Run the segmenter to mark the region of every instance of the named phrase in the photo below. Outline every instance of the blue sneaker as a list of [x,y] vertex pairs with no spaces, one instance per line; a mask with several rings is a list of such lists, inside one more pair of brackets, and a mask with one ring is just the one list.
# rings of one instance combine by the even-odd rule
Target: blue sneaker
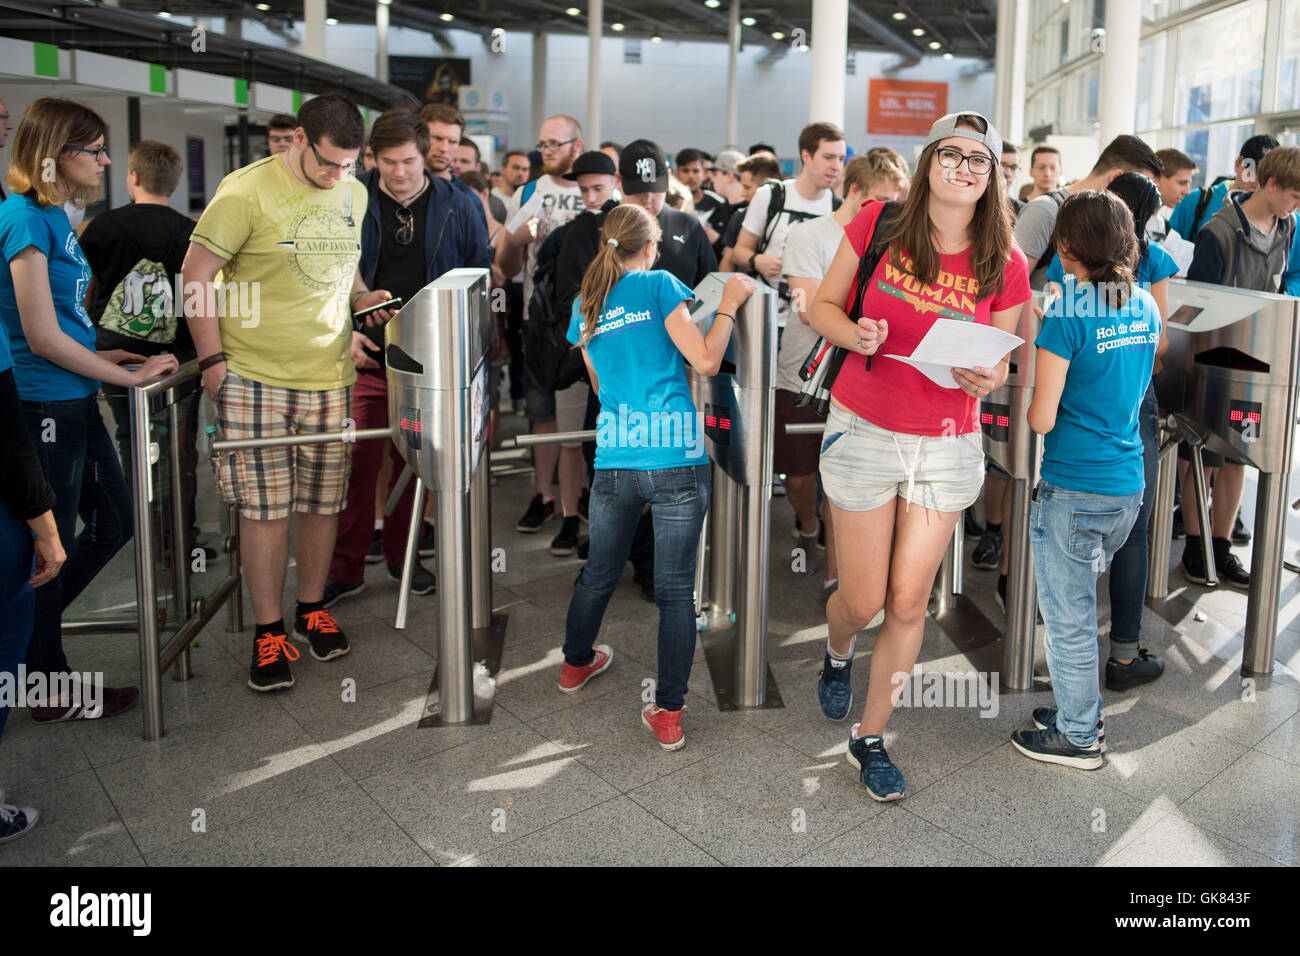
[[891,762],[884,747],[882,737],[871,735],[860,737],[856,736],[860,724],[851,726],[847,761],[861,771],[861,778],[871,797],[881,803],[901,799],[905,792],[903,775]]
[[1078,747],[1063,734],[1054,728],[1029,731],[1015,731],[1012,736],[1013,747],[1031,759],[1087,770],[1099,769],[1103,762],[1099,744],[1095,743],[1089,748]]
[[[1035,727],[1040,730],[1055,729],[1058,708],[1053,706],[1046,706],[1033,709],[1032,718]],[[1104,720],[1099,720],[1097,727],[1097,740],[1101,754],[1107,753],[1107,746],[1105,741]]]
[[825,716],[832,720],[841,721],[849,715],[852,703],[851,671],[852,659],[840,660],[833,658],[827,649],[817,689],[819,702]]

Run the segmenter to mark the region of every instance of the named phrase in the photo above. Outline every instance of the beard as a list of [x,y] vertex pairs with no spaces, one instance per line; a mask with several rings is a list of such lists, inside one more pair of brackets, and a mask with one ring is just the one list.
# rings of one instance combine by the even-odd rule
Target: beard
[[543,163],[543,172],[548,175],[559,176],[569,171],[576,156],[570,146],[565,152],[548,161],[544,156]]
[[436,174],[441,174],[451,169],[453,162],[444,154],[435,153],[430,155],[428,162],[429,169]]

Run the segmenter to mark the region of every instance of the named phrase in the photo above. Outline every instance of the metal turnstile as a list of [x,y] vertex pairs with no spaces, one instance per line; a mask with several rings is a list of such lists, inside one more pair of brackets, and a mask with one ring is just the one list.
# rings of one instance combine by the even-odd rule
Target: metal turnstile
[[[700,633],[719,705],[723,709],[777,707],[784,706],[766,660],[766,625],[770,540],[769,510],[773,479],[772,466],[777,340],[775,291],[760,284],[738,313],[719,374],[708,378],[688,370],[693,396],[703,420],[706,443],[713,466],[712,502],[706,524],[709,565],[707,599],[699,597],[708,610],[707,627]],[[712,273],[697,286],[691,316],[705,334],[709,332],[729,273]]]
[[[1179,426],[1212,451],[1243,460],[1259,470],[1242,671],[1245,675],[1272,673],[1288,502],[1287,482],[1292,460],[1297,403],[1297,360],[1300,353],[1300,299],[1180,280],[1170,281],[1167,332],[1171,344],[1156,382],[1162,415],[1173,414]],[[1157,482],[1156,525],[1152,540],[1162,545],[1169,540],[1172,511],[1172,476]],[[1198,466],[1192,470],[1199,504],[1203,509],[1205,493]]]
[[398,619],[404,627],[405,609],[426,487],[434,493],[436,504],[436,557],[439,629],[438,663],[421,727],[489,721],[492,702],[492,683],[481,670],[475,681],[476,664],[482,664],[490,675],[498,671],[506,617],[492,614],[489,472],[485,464],[489,413],[488,362],[492,318],[489,308],[489,271],[465,268],[450,270],[417,293],[385,327],[389,414],[395,443],[417,478]]
[[1045,300],[1043,293],[1035,293],[1022,311],[1016,334],[1025,341],[1011,354],[1009,374],[1005,385],[981,401],[980,414],[986,456],[1011,476],[1011,509],[1004,517],[1004,544],[1009,558],[1006,603],[1006,628],[1003,643],[1001,683],[1004,690],[1029,690],[1033,684],[1037,608],[1035,575],[1028,532],[1032,491],[1039,478],[1043,441],[1029,426],[1026,416],[1035,392],[1036,341]]

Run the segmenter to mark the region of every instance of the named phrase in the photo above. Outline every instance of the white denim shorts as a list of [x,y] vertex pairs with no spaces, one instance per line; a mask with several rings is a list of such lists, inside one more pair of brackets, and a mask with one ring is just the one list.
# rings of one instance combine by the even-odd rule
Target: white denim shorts
[[912,504],[939,512],[959,512],[977,501],[984,481],[984,454],[980,431],[954,436],[918,436],[885,430],[832,404],[828,416],[820,453],[820,474],[825,495],[839,509],[854,512],[873,510],[899,497]]

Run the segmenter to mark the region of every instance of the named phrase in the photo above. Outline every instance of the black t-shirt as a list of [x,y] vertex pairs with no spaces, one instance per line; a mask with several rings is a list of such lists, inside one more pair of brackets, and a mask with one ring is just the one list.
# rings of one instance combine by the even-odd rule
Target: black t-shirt
[[722,235],[719,241],[723,249],[734,248],[739,237],[744,217],[748,207],[748,202],[734,204],[732,212],[725,229],[721,231]]
[[730,220],[737,209],[742,208],[742,204],[736,204],[724,202],[713,209],[709,214],[705,223],[718,234],[718,239],[712,244],[715,255],[720,260],[724,250],[723,242]]
[[[396,241],[396,235],[401,223],[398,218],[399,204],[381,189],[379,193],[380,243],[373,285],[374,289],[384,289],[407,304],[427,283],[427,264],[425,250],[425,235],[427,226],[428,192],[421,194],[408,205],[414,222],[412,241],[404,246]],[[384,327],[380,326],[365,326],[363,333],[380,347],[381,352],[369,354],[383,367],[384,363],[382,350],[385,339]]]
[[[110,298],[119,284],[139,261],[147,259],[162,263],[172,277],[179,276],[195,222],[167,206],[150,203],[132,203],[97,215],[86,227],[78,240],[92,269],[93,295],[88,312],[97,326]],[[176,342],[168,345],[147,342],[102,329],[97,333],[97,349],[124,348],[138,354],[150,355],[170,351],[183,358],[194,356],[194,347],[186,321],[182,318],[178,324]]]
[[672,209],[665,204],[658,216],[662,234],[659,249],[659,257],[653,268],[666,270],[688,286],[694,287],[710,272],[716,271],[718,262],[702,226],[694,216]]

